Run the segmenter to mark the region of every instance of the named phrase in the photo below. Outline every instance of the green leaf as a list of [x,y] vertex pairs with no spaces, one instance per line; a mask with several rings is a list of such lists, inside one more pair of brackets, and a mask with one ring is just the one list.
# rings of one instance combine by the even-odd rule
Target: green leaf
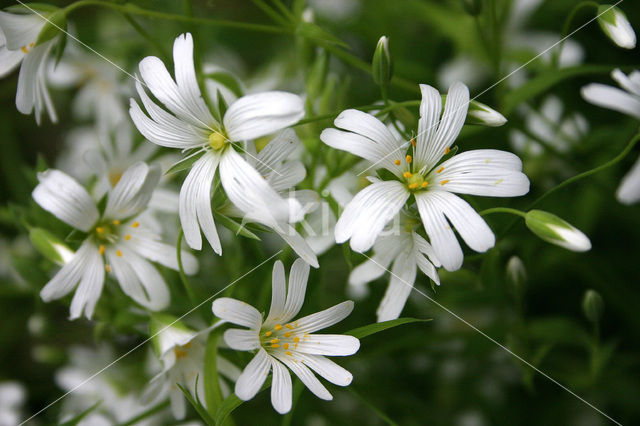
[[580,66],[570,67],[557,70],[556,69],[545,72],[530,80],[518,88],[510,92],[504,97],[501,109],[505,115],[509,115],[519,105],[524,102],[544,93],[552,87],[567,79],[580,76],[598,74],[608,74],[613,68],[612,66],[596,65],[582,65]]
[[301,21],[297,28],[297,33],[303,37],[326,45],[336,45],[340,46],[344,48],[348,48],[348,45],[338,38],[331,34],[326,31],[315,24],[308,22]]
[[[205,421],[208,425],[212,425],[216,424],[207,411],[205,407],[201,404],[199,400],[194,399],[190,392],[181,385],[177,383],[177,385],[183,393],[186,398],[199,414],[203,421]],[[198,378],[196,378],[196,384],[195,388],[197,389],[197,384]]]
[[236,222],[230,218],[216,211],[214,215],[217,221],[218,221],[224,226],[236,234],[252,239],[259,241],[262,240],[256,235],[250,231],[243,225]]
[[205,354],[204,377],[204,384],[205,400],[209,414],[214,416],[223,399],[219,384],[217,361],[217,353],[219,333],[214,329],[209,335],[207,340]]
[[[235,394],[232,394],[224,400],[218,409],[216,413],[215,420],[215,426],[222,425],[231,412],[241,405],[244,401],[238,398]],[[259,392],[260,392],[270,387],[271,383],[271,376],[269,376],[261,388]]]
[[102,401],[99,401],[87,409],[71,419],[65,422],[60,424],[59,426],[75,426],[102,403]]
[[199,151],[195,153],[190,155],[189,155],[176,163],[168,170],[165,173],[165,175],[172,174],[189,168],[201,157],[205,154],[205,151]]
[[23,3],[16,5],[8,6],[5,10],[12,13],[35,13],[32,11],[40,12],[44,12],[51,13],[59,10],[59,8],[48,4],[34,2],[36,3]]
[[360,339],[379,332],[401,325],[410,323],[421,322],[427,322],[433,320],[431,319],[405,318],[398,318],[398,319],[375,323],[354,329],[345,333],[353,336]]

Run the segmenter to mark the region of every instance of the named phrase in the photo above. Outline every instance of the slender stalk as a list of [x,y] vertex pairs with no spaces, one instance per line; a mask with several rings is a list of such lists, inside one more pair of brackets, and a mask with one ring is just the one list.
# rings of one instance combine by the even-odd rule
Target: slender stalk
[[156,49],[162,58],[165,62],[171,59],[171,56],[164,46],[155,39],[138,23],[134,19],[130,14],[126,13],[121,13],[127,22],[151,45]]
[[515,215],[519,216],[524,218],[526,215],[526,213],[522,211],[516,209],[504,207],[495,207],[493,208],[489,208],[478,213],[482,216],[483,216],[496,213],[503,213]]
[[575,6],[571,11],[567,17],[564,23],[562,30],[560,42],[559,47],[553,51],[552,59],[551,64],[554,69],[558,67],[559,60],[564,44],[565,39],[569,32],[572,22],[577,14],[579,12],[583,9],[589,8],[593,8],[597,11],[600,5],[594,1],[587,0],[580,3]]
[[150,408],[142,413],[138,415],[126,422],[119,425],[120,426],[131,426],[139,422],[144,419],[153,415],[160,411],[161,411],[169,406],[169,401],[168,399]]
[[290,24],[288,21],[270,6],[262,0],[252,0],[252,2],[268,16],[274,21],[280,25],[286,26]]
[[197,303],[197,299],[192,287],[189,282],[184,271],[182,260],[181,246],[184,235],[182,229],[178,237],[176,248],[177,254],[177,261],[179,269],[179,274],[180,278],[191,301],[194,305]]

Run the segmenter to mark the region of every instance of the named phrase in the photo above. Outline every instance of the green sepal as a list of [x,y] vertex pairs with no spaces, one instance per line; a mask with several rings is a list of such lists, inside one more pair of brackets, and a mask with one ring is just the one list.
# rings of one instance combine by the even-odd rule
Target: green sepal
[[36,227],[29,228],[29,238],[35,249],[48,259],[55,263],[62,265],[65,263],[63,252],[67,251],[67,254],[73,254],[73,252],[64,242],[48,231],[44,229]]
[[202,150],[191,154],[187,156],[170,167],[164,174],[166,175],[179,172],[189,168],[199,159],[206,153]]

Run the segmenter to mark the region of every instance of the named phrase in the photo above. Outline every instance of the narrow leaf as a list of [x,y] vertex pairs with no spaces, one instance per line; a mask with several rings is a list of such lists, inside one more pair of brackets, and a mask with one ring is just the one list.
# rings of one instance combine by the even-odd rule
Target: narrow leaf
[[223,399],[219,384],[217,361],[217,353],[219,333],[214,329],[209,335],[207,340],[205,354],[204,377],[204,385],[205,399],[208,411],[211,416],[215,415],[216,412]]
[[89,414],[99,406],[102,402],[103,401],[98,401],[98,402],[88,408],[76,416],[63,423],[62,423],[58,426],[74,426],[78,424]]
[[200,158],[205,154],[205,151],[200,151],[188,156],[174,164],[171,168],[165,172],[165,175],[172,174],[189,168]]
[[214,212],[214,218],[218,221],[224,226],[236,234],[252,239],[259,241],[261,240],[257,235],[250,231],[244,226],[236,222],[230,218],[218,212]]
[[[226,419],[231,413],[233,411],[245,402],[237,397],[235,394],[232,394],[224,400],[218,409],[215,418],[215,425],[218,426],[223,424]],[[271,386],[271,376],[269,376],[261,388],[259,392],[261,392]]]
[[[200,402],[195,400],[188,390],[186,390],[182,385],[178,384],[177,385],[183,393],[186,398],[189,402],[195,409],[198,413],[204,422],[205,421],[209,426],[216,424],[211,417],[204,406]],[[197,388],[197,378],[196,380],[196,390]]]
[[400,325],[417,322],[427,322],[433,320],[431,319],[405,318],[398,318],[398,319],[375,323],[354,329],[345,333],[353,336],[360,339],[368,336]]

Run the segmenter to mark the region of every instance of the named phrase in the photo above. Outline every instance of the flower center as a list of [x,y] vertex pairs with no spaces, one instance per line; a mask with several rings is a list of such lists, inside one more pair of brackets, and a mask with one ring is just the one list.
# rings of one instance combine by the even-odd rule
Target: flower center
[[27,47],[27,45],[21,47],[20,49],[24,54],[28,54],[31,48],[32,49],[35,45],[35,43],[30,43]]
[[191,342],[188,342],[188,343],[182,346],[176,346],[174,349],[174,353],[177,360],[182,358],[186,358],[187,357],[189,353],[189,349],[191,346]]
[[405,178],[407,186],[411,191],[416,191],[427,188],[429,182],[425,180],[424,176],[419,173],[412,173],[408,171],[403,173],[403,177]]
[[[110,221],[104,221],[98,224],[94,229],[92,233],[99,246],[99,253],[102,257],[105,254],[107,246],[115,244],[120,238],[122,232],[119,228],[121,224],[120,220],[115,219]],[[135,229],[141,225],[138,221],[134,221],[130,226]],[[124,235],[124,241],[129,241],[132,235],[128,233]],[[118,249],[115,253],[117,257],[122,257],[123,255],[122,251]],[[111,266],[105,263],[105,270],[110,273],[111,270]]]
[[274,325],[272,329],[262,329],[260,332],[260,344],[267,352],[284,351],[287,356],[292,356],[291,350],[296,350],[300,342],[305,340],[308,338],[308,334],[304,333],[302,334],[296,331],[297,322],[284,324],[286,325],[278,324]]
[[108,175],[108,179],[111,186],[111,187],[115,187],[120,180],[123,174],[124,173],[120,170],[116,169],[113,169],[109,171]]
[[227,140],[227,139],[223,132],[219,131],[215,131],[210,134],[208,139],[209,141],[209,145],[212,149],[216,150],[220,150],[225,144]]

